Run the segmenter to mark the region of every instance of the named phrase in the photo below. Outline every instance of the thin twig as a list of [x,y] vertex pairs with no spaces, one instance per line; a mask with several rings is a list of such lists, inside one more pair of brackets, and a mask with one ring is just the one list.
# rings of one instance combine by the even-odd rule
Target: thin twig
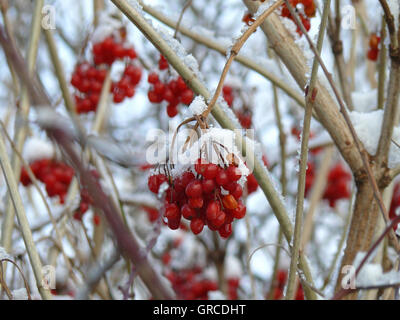
[[230,55],[224,67],[216,90],[211,100],[208,105],[207,109],[201,114],[205,119],[208,116],[215,104],[222,90],[225,79],[228,73],[230,67],[235,58],[238,54],[240,50],[248,39],[254,32],[264,21],[273,11],[282,5],[284,0],[279,0],[272,5],[259,16],[243,34],[236,42],[231,49]]
[[[300,169],[298,181],[298,186],[296,207],[295,224],[292,246],[292,253],[290,265],[286,295],[286,300],[294,299],[295,295],[296,277],[298,258],[300,254],[303,219],[303,211],[305,188],[308,153],[308,144],[312,112],[313,106],[317,92],[315,88],[319,65],[318,59],[315,57],[314,59],[308,92],[306,99],[306,106],[303,124],[300,159]],[[330,7],[331,0],[325,0],[317,44],[317,50],[319,54],[322,49]]]

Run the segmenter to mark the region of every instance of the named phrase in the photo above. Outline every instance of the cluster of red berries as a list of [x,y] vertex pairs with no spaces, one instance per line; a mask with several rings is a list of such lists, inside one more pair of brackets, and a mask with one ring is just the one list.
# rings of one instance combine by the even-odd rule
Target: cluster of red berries
[[381,39],[376,33],[372,33],[370,36],[369,43],[369,49],[367,53],[367,58],[372,61],[377,61],[379,53],[379,44],[381,40]]
[[[394,189],[390,207],[389,214],[389,218],[392,220],[398,216],[397,211],[400,206],[400,183],[397,183],[394,187]],[[398,226],[398,223],[392,228],[396,231]]]
[[126,97],[130,98],[134,96],[136,87],[140,81],[142,74],[141,68],[133,64],[133,60],[138,56],[132,47],[126,47],[123,42],[119,42],[112,36],[108,36],[102,41],[93,45],[93,64],[87,61],[80,63],[76,66],[71,79],[72,86],[76,88],[75,98],[76,110],[78,114],[96,111],[104,80],[108,70],[114,61],[126,59],[126,64],[123,73],[119,81],[112,82],[110,91],[113,95],[113,103],[121,103]]
[[[283,295],[285,284],[287,280],[287,271],[283,270],[278,270],[277,275],[277,280],[276,278],[277,284],[274,290],[273,300],[279,300],[283,298]],[[304,295],[303,290],[301,284],[299,284],[297,288],[297,290],[295,300],[304,300]]]
[[187,300],[208,300],[208,291],[215,291],[219,289],[216,282],[209,280],[201,278],[202,269],[198,267],[193,267],[195,268],[183,270],[179,270],[179,272],[170,271],[165,275],[170,281],[178,299]]
[[[148,92],[148,98],[150,102],[155,103],[160,103],[165,100],[168,103],[167,108],[167,113],[169,117],[174,118],[178,113],[178,105],[181,103],[185,105],[190,105],[194,97],[193,91],[188,87],[182,77],[178,76],[178,79],[171,79],[168,81],[164,81],[160,80],[159,74],[155,72],[151,72],[148,76],[148,81],[151,85],[151,86]],[[160,71],[168,69],[169,67],[167,60],[161,54],[158,66]]]
[[[316,13],[316,6],[314,2],[314,0],[290,0],[290,3],[295,9],[298,4],[302,4],[303,6],[303,12],[298,12],[298,14],[305,29],[308,31],[310,30],[311,26],[310,18],[314,17]],[[295,20],[292,16],[288,8],[285,3],[282,5],[281,16],[284,17],[288,18],[294,22],[295,22]],[[298,26],[296,30],[299,35],[302,35],[302,31]]]
[[[202,269],[199,267],[193,267],[195,268],[180,270],[176,272],[172,271],[172,270],[168,272],[166,276],[170,281],[178,299],[187,300],[208,300],[208,294],[210,291],[214,291],[218,290],[218,286],[216,282],[211,280],[205,279],[202,276]],[[237,289],[239,285],[239,278],[229,278],[227,280],[228,298],[231,300],[236,300],[238,297],[237,293]]]
[[[235,110],[234,112],[238,119],[241,125],[244,129],[248,129],[251,127],[252,123],[252,114],[250,109],[243,103],[243,107],[239,110]],[[233,108],[233,103],[235,98],[234,91],[232,87],[226,84],[223,88],[223,96],[229,107]]]
[[233,163],[225,168],[212,163],[208,163],[203,158],[198,160],[194,167],[197,176],[191,171],[186,171],[180,176],[172,179],[161,173],[155,175],[151,175],[148,180],[148,187],[152,192],[157,194],[162,183],[167,182],[169,186],[166,192],[164,217],[168,220],[168,227],[174,230],[179,228],[182,216],[190,222],[191,231],[196,235],[202,232],[206,224],[211,231],[218,231],[221,237],[228,238],[232,232],[232,223],[235,218],[240,219],[244,217],[246,213],[246,208],[241,199],[243,190],[238,181],[242,175],[239,169]]
[[[336,163],[330,170],[327,180],[327,184],[323,195],[323,199],[328,200],[331,207],[335,207],[337,200],[342,199],[348,199],[350,196],[350,188],[351,174],[345,169],[341,163]],[[308,162],[308,168],[306,172],[306,182],[305,195],[307,195],[313,184],[315,176],[315,167],[313,162]]]
[[[42,182],[46,185],[46,191],[49,197],[59,197],[60,204],[63,204],[70,184],[74,175],[74,170],[70,167],[64,163],[51,159],[42,159],[34,161],[30,164],[30,168],[35,176],[35,178]],[[22,168],[20,179],[21,183],[25,186],[29,186],[32,182],[30,178],[26,169]]]
[[[63,162],[45,158],[45,159],[36,160],[30,164],[30,168],[36,179],[44,183],[47,194],[50,198],[58,197],[60,204],[64,204],[69,187],[74,175],[74,169]],[[79,206],[73,215],[74,219],[81,220],[83,215],[89,208],[89,206],[93,204],[93,201],[86,190],[82,188],[80,195],[81,197]],[[32,184],[32,182],[26,169],[23,167],[21,171],[20,180],[24,186],[28,186]],[[100,219],[96,214],[94,217],[94,223],[99,224]],[[92,169],[92,173],[98,180],[98,175],[96,171]]]

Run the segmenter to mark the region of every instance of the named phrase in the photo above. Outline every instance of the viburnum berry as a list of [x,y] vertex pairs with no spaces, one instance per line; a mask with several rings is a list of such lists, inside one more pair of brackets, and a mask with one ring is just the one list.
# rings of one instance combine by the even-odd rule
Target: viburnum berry
[[220,168],[216,176],[215,180],[217,184],[217,185],[222,186],[227,185],[229,183],[229,179],[228,175],[224,169]]
[[200,218],[195,218],[191,220],[190,227],[192,231],[196,236],[198,234],[203,230],[204,226],[204,221]]
[[256,191],[258,187],[258,183],[256,179],[252,173],[247,177],[247,193],[250,194]]
[[369,49],[367,53],[367,58],[372,61],[377,61],[379,54],[379,46],[381,38],[375,33],[373,33],[370,35],[369,44]]

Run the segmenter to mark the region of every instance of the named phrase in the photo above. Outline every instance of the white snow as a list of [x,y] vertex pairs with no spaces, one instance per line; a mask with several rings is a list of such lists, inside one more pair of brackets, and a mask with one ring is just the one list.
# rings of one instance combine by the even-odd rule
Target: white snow
[[354,105],[355,111],[362,112],[369,112],[375,110],[377,105],[377,89],[371,89],[373,90],[363,91],[356,91],[351,94]]
[[[354,111],[349,113],[349,115],[355,130],[360,140],[363,144],[367,152],[372,155],[375,155],[376,153],[379,141],[383,118],[384,110],[377,110],[370,112],[360,112]],[[392,143],[390,147],[389,154],[389,158],[388,165],[390,169],[400,164],[400,149],[396,145]],[[393,133],[393,138],[396,142],[400,142],[400,128],[395,126]]]
[[221,155],[226,161],[228,154],[234,154],[237,160],[239,160],[238,167],[242,174],[242,176],[248,176],[249,171],[245,164],[237,147],[236,141],[237,137],[235,132],[231,130],[219,128],[212,128],[203,130],[201,135],[198,140],[193,143],[194,144],[183,153],[183,145],[179,147],[177,142],[174,147],[179,149],[171,150],[171,155],[170,159],[176,166],[171,172],[173,176],[181,174],[182,170],[186,170],[187,167],[196,163],[197,159],[201,157],[211,163],[221,164]]
[[157,31],[161,36],[168,44],[172,49],[185,64],[189,69],[191,69],[199,80],[203,81],[203,75],[199,70],[199,66],[197,61],[192,54],[187,54],[186,49],[182,45],[177,39],[173,38],[173,34],[172,31],[165,28],[161,26],[157,26],[153,25],[153,28],[157,30]]
[[110,15],[110,12],[101,11],[99,15],[99,21],[98,25],[94,31],[91,38],[92,42],[95,43],[101,42],[107,37],[114,33],[117,30],[123,26],[121,21],[117,19]]
[[33,161],[46,158],[47,159],[52,158],[54,155],[54,149],[52,144],[48,141],[34,137],[30,137],[26,142],[24,148],[23,155],[24,159],[28,162],[33,162]]
[[3,247],[0,247],[0,260],[5,259],[11,259],[11,257],[6,251]]
[[370,263],[363,266],[358,275],[356,279],[356,287],[363,287],[382,286],[400,283],[400,272],[393,270],[389,272],[383,273],[382,265],[375,263]]
[[209,300],[226,300],[226,296],[220,291],[219,290],[215,291],[210,291],[208,292],[208,296]]
[[27,293],[26,288],[21,288],[12,291],[13,300],[28,300],[28,296]]
[[203,113],[207,108],[207,106],[203,97],[201,96],[196,96],[193,100],[191,104],[189,106],[190,109],[194,116],[195,115],[199,115]]
[[243,272],[242,271],[242,267],[239,260],[234,256],[232,255],[230,255],[226,257],[225,262],[225,275],[227,279],[232,278],[237,278],[241,276]]

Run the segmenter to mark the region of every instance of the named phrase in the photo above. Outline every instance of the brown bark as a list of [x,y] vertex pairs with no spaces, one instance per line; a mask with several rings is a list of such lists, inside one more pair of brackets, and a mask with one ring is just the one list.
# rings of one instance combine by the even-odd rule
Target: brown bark
[[[366,252],[371,247],[374,237],[375,227],[377,224],[377,220],[379,216],[379,210],[374,198],[373,191],[367,179],[358,184],[352,219],[347,240],[347,244],[341,264],[335,290],[337,292],[342,289],[341,282],[344,275],[340,272],[345,265],[353,265],[354,259],[358,252]],[[357,293],[346,295],[346,299],[356,299]],[[356,268],[359,266],[355,265],[353,266]]]

